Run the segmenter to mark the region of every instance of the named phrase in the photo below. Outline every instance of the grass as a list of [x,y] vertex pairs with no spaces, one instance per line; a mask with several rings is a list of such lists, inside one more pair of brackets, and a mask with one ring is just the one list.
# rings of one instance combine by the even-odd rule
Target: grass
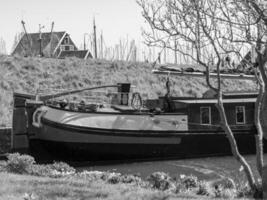
[[191,175],[189,176],[181,174],[181,177],[171,177],[168,173],[162,172],[154,172],[145,178],[133,175],[117,173],[105,171],[77,171],[66,163],[61,162],[45,165],[36,164],[31,156],[16,153],[8,155],[8,161],[0,161],[0,175],[1,179],[0,186],[0,199],[91,199],[163,199],[187,199],[238,198],[251,197],[251,192],[249,188],[244,185],[238,185],[223,178],[218,184],[204,180],[200,180],[195,176]]
[[0,172],[1,179],[0,186],[0,199],[25,199],[30,196],[28,199],[130,199],[156,199],[160,200],[167,199],[198,199],[207,198],[207,196],[199,195],[192,191],[187,191],[176,194],[167,191],[163,191],[147,187],[141,187],[137,185],[121,183],[113,184],[103,180],[90,180],[73,177],[54,178],[44,177],[39,177],[28,175],[22,175]]
[[81,176],[76,177],[74,176],[70,176],[58,178],[40,177],[28,175],[23,175],[0,172],[1,181],[0,184],[0,199],[26,199],[26,197],[32,197],[32,199],[181,199],[181,197],[188,199],[189,198],[195,198],[198,196],[194,194],[188,194],[184,193],[178,194],[174,194],[150,188],[141,187],[138,185],[130,183],[129,184],[121,183],[110,183],[107,181],[100,179],[87,179],[86,177],[82,178]]
[[[75,58],[60,59],[44,58],[31,58],[5,56],[0,56],[0,126],[12,126],[12,103],[13,105],[12,95],[14,91],[18,91],[26,93],[35,94],[40,91],[46,94],[50,94],[62,90],[69,90],[93,86],[97,85],[114,84],[121,82],[129,82],[136,86],[135,90],[151,98],[156,98],[165,94],[166,91],[165,86],[166,76],[155,75],[151,73],[152,68],[150,63],[132,63],[119,61],[93,60],[83,60]],[[204,92],[208,89],[204,79],[199,78],[181,77],[171,77],[171,92],[173,96],[192,96],[201,97]],[[256,85],[250,81],[224,80],[223,85],[224,90],[247,90],[248,87],[252,90],[256,89]]]

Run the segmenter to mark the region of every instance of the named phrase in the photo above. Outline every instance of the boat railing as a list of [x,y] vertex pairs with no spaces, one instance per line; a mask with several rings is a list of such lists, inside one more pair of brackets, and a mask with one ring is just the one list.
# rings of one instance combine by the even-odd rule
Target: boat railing
[[53,96],[48,100],[45,101],[45,104],[51,106],[60,108],[65,109],[76,110],[95,111],[99,108],[110,108],[117,105],[127,107],[131,107],[135,110],[140,110],[144,108],[145,106],[145,100],[147,100],[148,96],[139,94],[139,99],[137,99],[138,103],[138,106],[134,107],[133,104],[133,98],[136,98],[136,92],[132,92],[126,93],[127,92],[101,91],[86,91],[88,92],[83,92],[78,95],[77,94],[73,94],[67,95],[63,97],[59,97],[55,96],[53,99]]

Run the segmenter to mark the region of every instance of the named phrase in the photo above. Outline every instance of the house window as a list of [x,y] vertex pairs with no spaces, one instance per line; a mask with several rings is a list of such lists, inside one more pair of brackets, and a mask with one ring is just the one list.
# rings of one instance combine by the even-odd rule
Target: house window
[[66,45],[65,47],[65,51],[69,51],[70,49],[70,47]]
[[64,38],[63,43],[64,44],[69,44],[69,37],[68,36]]
[[210,107],[200,107],[200,123],[203,124],[211,124],[211,111]]
[[236,115],[236,124],[245,124],[245,106],[237,106],[235,107]]

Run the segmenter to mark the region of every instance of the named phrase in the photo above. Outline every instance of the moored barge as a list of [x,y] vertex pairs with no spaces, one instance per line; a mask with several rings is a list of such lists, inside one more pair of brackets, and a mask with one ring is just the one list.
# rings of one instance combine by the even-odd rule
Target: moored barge
[[[87,160],[111,160],[134,159],[160,159],[223,155],[231,154],[230,145],[225,133],[221,128],[219,114],[215,106],[217,101],[216,97],[209,91],[204,94],[202,98],[182,97],[165,97],[143,101],[139,95],[130,95],[129,84],[117,84],[118,94],[114,97],[116,104],[110,106],[91,104],[84,102],[77,103],[56,101],[47,96],[34,96],[16,93],[14,95],[13,140],[13,148],[19,150],[27,150],[35,156],[44,155],[53,159],[76,161]],[[228,121],[236,139],[240,152],[246,154],[255,152],[255,137],[257,133],[254,123],[254,108],[257,92],[232,92],[223,94],[223,101]],[[132,105],[136,96],[141,106],[137,108]],[[266,140],[264,140],[264,146],[266,151]]]

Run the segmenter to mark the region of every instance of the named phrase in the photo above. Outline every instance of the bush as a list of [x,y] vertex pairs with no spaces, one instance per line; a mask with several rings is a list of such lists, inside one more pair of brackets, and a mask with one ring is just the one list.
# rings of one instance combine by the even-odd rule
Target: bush
[[72,167],[67,164],[68,163],[60,162],[56,162],[52,164],[42,165],[36,165],[36,164],[32,166],[31,170],[31,174],[33,175],[40,176],[45,176],[52,177],[57,178],[55,177],[60,177],[68,175],[71,175],[75,173],[77,171]]
[[36,164],[32,166],[30,174],[36,176],[42,176],[49,177],[51,174],[51,167],[50,169],[49,165],[40,165]]
[[66,163],[62,162],[55,162],[51,165],[48,165],[48,166],[51,170],[50,177],[60,177],[73,174],[77,171],[72,167]]
[[121,180],[121,174],[119,173],[110,173],[107,178],[107,182],[111,184],[116,184],[120,182]]
[[191,176],[186,176],[182,177],[182,182],[187,189],[196,188],[198,185],[198,178],[196,176],[190,175]]
[[28,155],[21,155],[18,153],[14,153],[12,154],[8,154],[7,158],[8,158],[7,162],[6,167],[9,172],[21,174],[27,173],[26,174],[30,173],[32,167],[35,163],[35,161],[33,157]]
[[253,193],[251,189],[248,184],[249,183],[240,183],[242,184],[238,184],[236,190],[236,194],[237,192],[236,196],[239,198],[242,198],[250,196],[254,195],[253,194]]
[[121,182],[124,183],[132,183],[139,184],[143,181],[142,180],[139,176],[131,175],[123,175],[121,178]]
[[200,195],[204,195],[209,196],[210,194],[210,193],[209,189],[210,190],[208,183],[205,181],[200,181],[198,185],[198,189],[197,194]]
[[216,185],[222,187],[224,189],[235,189],[236,187],[236,185],[234,181],[230,178],[222,178],[224,179],[220,179],[214,182],[213,183],[214,188]]
[[54,162],[50,167],[55,170],[62,173],[74,173],[76,172],[75,168],[71,167],[71,166],[64,162]]
[[175,185],[173,181],[169,175],[163,172],[153,172],[147,179],[147,180],[153,188],[160,190],[166,190],[175,187]]

